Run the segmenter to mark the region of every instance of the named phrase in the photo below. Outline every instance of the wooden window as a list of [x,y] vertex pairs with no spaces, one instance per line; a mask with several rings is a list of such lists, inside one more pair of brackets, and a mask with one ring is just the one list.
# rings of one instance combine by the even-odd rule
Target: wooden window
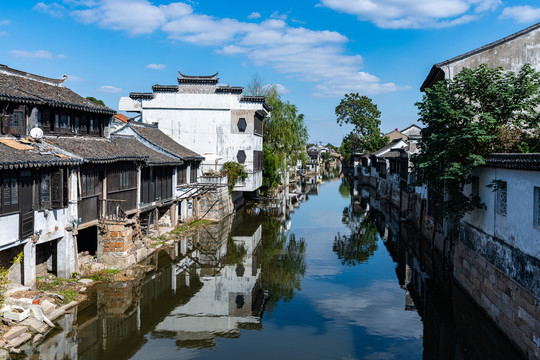
[[183,166],[178,167],[177,174],[177,185],[186,184],[187,182],[187,166],[185,165],[181,165]]
[[81,192],[80,196],[85,197],[97,195],[99,192],[99,187],[98,183],[99,179],[97,171],[86,170],[81,173],[81,183],[80,181]]
[[254,133],[258,135],[263,135],[263,118],[259,114],[255,114],[254,119]]
[[45,171],[41,173],[40,180],[40,209],[49,209],[52,207],[51,198],[51,190],[50,186],[51,182],[50,172],[46,171]]
[[64,207],[64,195],[63,169],[59,169],[51,173],[50,178],[50,195],[51,205],[53,209],[58,209]]
[[254,171],[262,171],[264,167],[264,162],[263,151],[254,150]]
[[538,229],[540,229],[540,187],[534,187],[534,227]]
[[74,134],[78,134],[80,131],[80,117],[79,115],[75,115],[74,117],[74,121],[73,130]]
[[507,182],[503,181],[499,181],[498,184],[496,192],[496,210],[497,214],[504,216],[508,215],[507,214]]
[[1,178],[1,214],[7,214],[12,213],[18,211],[19,203],[18,199],[19,187],[18,181],[16,176],[7,174]]
[[51,113],[49,109],[41,109],[38,113],[38,126],[42,129],[44,133],[49,133],[50,131],[50,121]]
[[192,163],[190,167],[190,183],[196,183],[197,181],[198,175],[199,163]]

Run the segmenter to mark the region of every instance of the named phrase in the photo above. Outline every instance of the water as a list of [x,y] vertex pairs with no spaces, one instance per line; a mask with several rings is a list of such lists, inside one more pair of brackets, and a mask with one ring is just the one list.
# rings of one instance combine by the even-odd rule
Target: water
[[455,290],[444,277],[444,266],[438,266],[432,256],[419,249],[420,242],[406,243],[397,236],[400,227],[381,211],[363,211],[356,200],[351,201],[349,184],[340,178],[319,185],[315,180],[303,188],[307,201],[289,207],[292,212],[279,215],[279,205],[269,211],[248,208],[218,225],[209,225],[177,246],[150,259],[158,268],[146,277],[130,282],[104,284],[96,289],[96,301],[79,307],[79,311],[64,318],[61,323],[62,329],[50,335],[38,349],[28,349],[27,356],[46,359],[404,359],[469,359],[517,356],[505,340],[459,290]]

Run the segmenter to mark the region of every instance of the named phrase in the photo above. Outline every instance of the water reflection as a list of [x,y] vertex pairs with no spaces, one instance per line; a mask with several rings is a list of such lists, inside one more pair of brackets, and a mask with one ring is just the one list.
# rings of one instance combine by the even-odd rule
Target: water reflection
[[353,211],[352,207],[344,207],[342,220],[343,224],[350,230],[350,234],[342,234],[338,232],[334,239],[333,250],[341,261],[343,265],[353,266],[357,264],[364,263],[371,257],[378,248],[378,233],[377,228],[367,212],[357,211]]
[[[423,359],[517,359],[521,357],[507,339],[479,309],[467,295],[453,282],[451,266],[440,255],[431,244],[419,235],[411,224],[400,222],[395,210],[385,202],[380,200],[369,188],[361,188],[356,184],[352,189],[351,205],[364,221],[353,222],[353,233],[367,233],[376,228],[395,264],[395,270],[401,289],[392,288],[390,284],[378,284],[369,290],[370,296],[378,291],[383,293],[376,297],[383,302],[388,302],[389,311],[417,313],[421,316],[423,325],[418,334],[423,338]],[[363,311],[369,308],[369,300],[365,300],[366,294],[351,294],[363,305],[357,305],[350,311],[363,318],[370,324],[367,330],[398,337],[409,336],[401,332],[406,328],[414,328],[414,320],[409,324],[403,314],[379,314],[383,318],[392,319],[392,323],[381,322],[379,316],[373,316],[377,310]],[[404,307],[400,309],[392,309],[391,296],[404,297]],[[343,304],[327,304],[328,309],[339,308]],[[345,216],[344,210],[344,219],[348,219],[352,216]],[[341,252],[336,251],[339,257]]]
[[[103,283],[95,287],[94,301],[79,306],[78,310],[61,320],[61,328],[46,338],[39,348],[27,350],[26,355],[38,359],[111,359],[146,358],[160,341],[174,341],[177,353],[189,358],[190,349],[215,349],[218,338],[239,338],[242,330],[261,330],[263,311],[272,312],[277,302],[293,300],[306,270],[306,241],[287,231],[288,216],[286,210],[290,205],[291,197],[283,196],[283,203],[265,208],[248,207],[219,223],[206,225],[165,251],[154,254],[147,262],[156,269],[146,276],[123,282]],[[317,188],[319,184],[313,181],[309,189]]]

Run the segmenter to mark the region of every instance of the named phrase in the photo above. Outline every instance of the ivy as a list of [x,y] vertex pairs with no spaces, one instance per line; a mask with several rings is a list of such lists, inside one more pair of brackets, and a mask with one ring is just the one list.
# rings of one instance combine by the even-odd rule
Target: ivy
[[229,192],[232,192],[239,178],[243,181],[249,176],[245,170],[245,166],[236,162],[230,161],[229,162],[225,162],[223,166],[223,170],[227,171],[228,180],[229,188]]

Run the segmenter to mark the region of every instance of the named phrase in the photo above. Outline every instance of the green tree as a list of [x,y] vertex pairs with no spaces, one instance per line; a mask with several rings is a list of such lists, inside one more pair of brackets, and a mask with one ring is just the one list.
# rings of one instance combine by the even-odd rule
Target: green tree
[[99,100],[93,97],[89,96],[90,97],[86,97],[86,99],[98,105],[105,106],[106,106],[104,102],[101,100]]
[[243,181],[249,176],[245,170],[245,166],[236,162],[232,161],[228,161],[223,164],[223,170],[227,171],[228,182],[229,186],[229,192],[232,192],[239,178]]
[[506,72],[501,68],[495,69],[482,65],[475,69],[464,69],[452,79],[440,82],[427,89],[422,100],[415,105],[419,108],[420,119],[425,126],[419,146],[423,151],[413,156],[417,185],[426,183],[440,200],[438,205],[443,216],[453,215],[458,218],[475,209],[483,206],[480,198],[463,192],[464,186],[472,181],[471,171],[475,168],[486,164],[485,157],[489,153],[505,151],[519,152],[532,150],[538,143],[539,122],[540,116],[536,109],[540,106],[540,74],[527,65],[522,68],[519,73]]
[[341,154],[345,160],[349,160],[354,150],[358,148],[364,152],[373,152],[385,146],[389,143],[389,138],[381,135],[380,128],[381,123],[380,118],[381,113],[371,99],[366,96],[361,96],[357,93],[351,93],[345,95],[336,108],[335,113],[337,118],[337,122],[341,127],[345,124],[349,124],[353,126],[352,132],[343,138],[341,149]]
[[[267,86],[263,85],[262,79],[257,74],[246,87],[246,94],[250,95],[265,96],[268,104],[273,108],[269,117],[265,119],[264,126],[264,138],[263,138],[265,157],[265,169],[263,173],[263,191],[268,191],[281,182],[276,180],[276,172],[279,179],[285,176],[290,164],[294,166],[299,159],[304,159],[306,155],[305,148],[305,144],[308,138],[308,132],[305,122],[304,115],[299,113],[297,107],[289,102],[282,99],[276,87],[271,85]],[[267,164],[272,166],[266,169],[267,162],[266,157],[270,153],[273,154]]]

